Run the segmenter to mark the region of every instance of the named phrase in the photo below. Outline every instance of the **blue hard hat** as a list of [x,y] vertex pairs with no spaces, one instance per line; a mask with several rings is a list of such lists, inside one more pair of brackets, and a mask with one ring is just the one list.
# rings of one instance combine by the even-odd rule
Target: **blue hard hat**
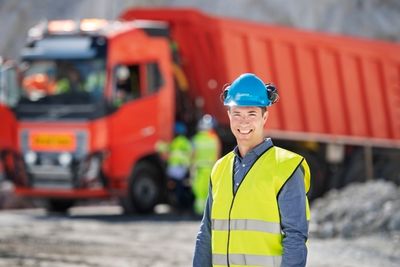
[[185,135],[187,133],[187,129],[186,125],[182,122],[179,122],[179,121],[175,123],[175,134],[181,135]]
[[225,89],[224,94],[224,106],[252,106],[265,107],[273,105],[268,97],[267,88],[263,81],[254,74],[250,73],[246,73],[241,75],[236,79],[233,82],[230,86]]

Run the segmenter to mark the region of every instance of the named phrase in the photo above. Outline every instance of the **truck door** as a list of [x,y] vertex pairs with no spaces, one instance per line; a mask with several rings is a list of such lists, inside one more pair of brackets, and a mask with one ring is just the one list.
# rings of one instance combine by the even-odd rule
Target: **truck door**
[[162,41],[159,47],[154,47],[147,51],[151,51],[151,55],[144,53],[133,53],[133,57],[131,62],[127,61],[130,55],[125,55],[124,61],[115,65],[112,71],[113,83],[112,102],[116,109],[115,113],[111,117],[110,142],[110,146],[112,161],[112,175],[118,177],[125,177],[129,176],[135,162],[139,159],[154,152],[155,148],[155,144],[159,139],[169,140],[172,135],[174,107],[174,92],[170,59],[167,42]]
[[[19,89],[17,79],[16,65],[6,63],[1,65],[0,66],[0,179],[6,175],[5,170],[12,170],[15,162],[16,148],[16,136],[17,124],[15,116],[11,109],[16,105],[19,98]],[[8,173],[8,177],[10,178],[11,173]]]

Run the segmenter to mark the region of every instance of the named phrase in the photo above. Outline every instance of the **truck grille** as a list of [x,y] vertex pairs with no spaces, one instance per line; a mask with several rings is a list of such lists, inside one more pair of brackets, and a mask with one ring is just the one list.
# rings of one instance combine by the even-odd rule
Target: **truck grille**
[[[72,136],[71,139],[74,144],[73,148],[68,151],[54,149],[58,146],[46,148],[46,143],[53,144],[50,142],[44,142],[39,148],[35,148],[32,144],[32,134],[39,132],[39,130],[33,129],[25,129],[20,132],[20,142],[22,151],[24,158],[25,168],[28,179],[28,184],[30,187],[38,189],[43,188],[47,189],[51,188],[58,189],[69,189],[76,188],[78,179],[77,174],[79,164],[87,157],[88,151],[88,135],[86,131],[78,130],[70,131],[62,131],[63,135],[57,133],[53,134],[50,130],[41,136],[49,137]],[[68,154],[70,161],[66,163],[61,160],[63,154]],[[35,135],[40,135],[40,133]]]
[[28,172],[30,179],[30,183],[33,188],[55,188],[72,189],[74,184],[74,180],[73,173],[68,169],[61,166],[34,166],[29,168],[28,167]]

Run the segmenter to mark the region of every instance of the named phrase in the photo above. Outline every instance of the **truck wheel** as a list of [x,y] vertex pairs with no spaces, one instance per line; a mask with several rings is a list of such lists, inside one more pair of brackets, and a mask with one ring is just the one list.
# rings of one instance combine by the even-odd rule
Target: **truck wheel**
[[47,202],[46,210],[51,213],[59,213],[63,214],[67,212],[67,210],[73,206],[74,205],[74,201],[73,200],[63,199],[48,199]]
[[126,203],[125,208],[126,213],[131,213],[135,211],[142,214],[147,213],[151,213],[154,209],[155,205],[159,203],[160,199],[161,192],[161,188],[160,175],[156,168],[153,165],[146,162],[140,162],[135,168],[130,178],[128,196],[129,203]]

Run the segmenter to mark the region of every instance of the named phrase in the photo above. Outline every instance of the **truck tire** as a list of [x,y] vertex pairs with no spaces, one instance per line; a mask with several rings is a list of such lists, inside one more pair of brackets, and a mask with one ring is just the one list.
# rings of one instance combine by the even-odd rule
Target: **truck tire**
[[74,201],[73,200],[65,199],[48,199],[47,202],[46,210],[51,213],[56,213],[65,214],[68,210],[70,208],[74,205]]
[[135,168],[130,178],[128,192],[128,203],[125,203],[124,208],[125,213],[131,213],[135,212],[143,214],[149,213],[153,212],[154,208],[160,201],[161,191],[162,193],[161,187],[160,174],[157,169],[154,165],[147,162],[140,162]]

